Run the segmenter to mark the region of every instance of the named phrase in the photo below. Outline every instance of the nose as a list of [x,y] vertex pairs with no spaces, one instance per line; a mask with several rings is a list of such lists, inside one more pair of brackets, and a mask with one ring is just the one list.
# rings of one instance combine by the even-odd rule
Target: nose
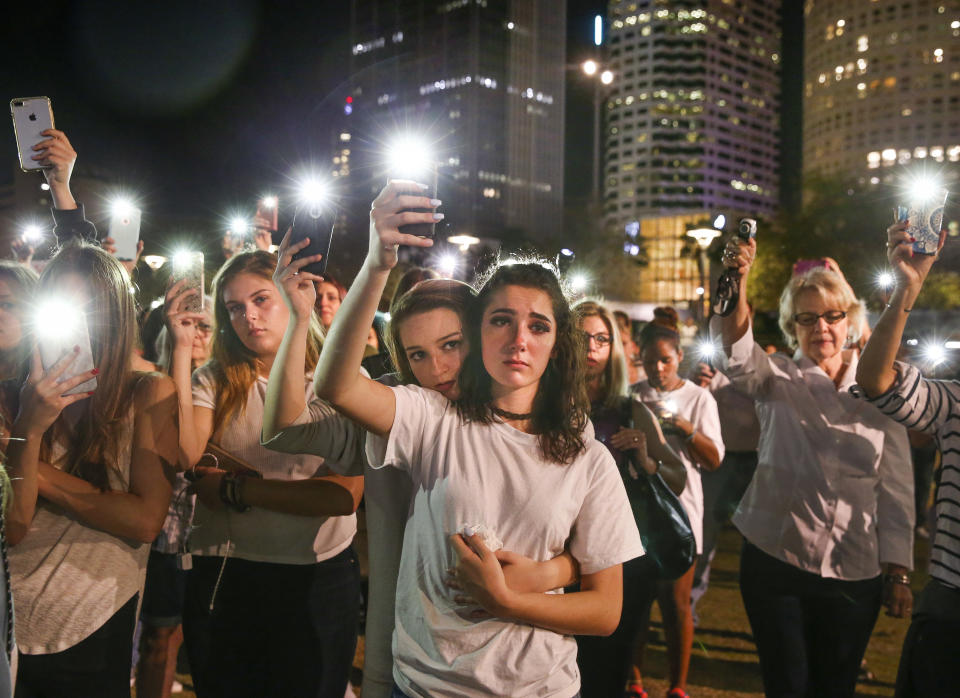
[[515,350],[525,351],[526,347],[527,333],[526,329],[523,325],[518,323],[515,327],[511,344],[509,348],[512,350],[517,349]]

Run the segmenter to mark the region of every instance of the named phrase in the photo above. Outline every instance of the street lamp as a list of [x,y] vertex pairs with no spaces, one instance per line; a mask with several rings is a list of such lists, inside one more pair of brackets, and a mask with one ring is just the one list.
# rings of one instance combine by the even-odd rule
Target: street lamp
[[603,96],[601,86],[607,87],[614,81],[614,75],[612,71],[605,69],[595,60],[590,59],[581,63],[581,69],[584,75],[594,79],[594,108],[593,131],[593,159],[591,195],[594,205],[599,205],[600,196],[599,189],[600,165],[602,157],[600,139],[602,116],[601,109]]
[[702,227],[687,231],[687,235],[695,240],[699,248],[698,263],[699,279],[700,283],[698,289],[698,303],[700,310],[700,317],[702,321],[706,319],[705,297],[706,281],[708,277],[709,261],[707,257],[707,251],[714,239],[721,235],[720,231],[715,228]]

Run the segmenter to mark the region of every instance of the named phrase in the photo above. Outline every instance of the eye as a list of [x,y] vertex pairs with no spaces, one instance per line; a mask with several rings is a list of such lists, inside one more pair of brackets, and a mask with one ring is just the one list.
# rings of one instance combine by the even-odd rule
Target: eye
[[260,295],[255,298],[255,302],[259,304],[261,304],[269,300],[269,297],[265,295]]
[[407,355],[410,362],[418,362],[424,359],[426,355],[424,351],[415,351]]
[[458,348],[462,344],[462,340],[457,339],[455,340],[450,340],[442,346],[443,350],[448,351],[454,350]]
[[551,328],[547,323],[541,322],[535,322],[530,325],[531,330],[539,334],[549,333]]
[[489,323],[496,327],[501,327],[505,326],[510,323],[510,317],[503,315],[495,315],[490,318]]
[[228,306],[227,311],[230,317],[237,317],[238,315],[242,315],[243,307],[239,305],[231,305],[233,306]]

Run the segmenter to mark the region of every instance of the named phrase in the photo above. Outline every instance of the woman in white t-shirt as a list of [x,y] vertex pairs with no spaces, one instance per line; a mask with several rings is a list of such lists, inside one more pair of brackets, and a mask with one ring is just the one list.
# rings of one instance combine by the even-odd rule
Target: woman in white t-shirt
[[[181,464],[195,480],[198,501],[188,545],[193,560],[187,583],[183,626],[198,696],[342,696],[346,689],[356,641],[359,607],[359,570],[350,544],[356,531],[355,510],[362,492],[362,478],[333,475],[323,459],[308,455],[280,455],[259,445],[267,378],[287,328],[289,313],[279,289],[272,283],[277,257],[261,250],[236,254],[217,272],[212,285],[215,330],[211,360],[189,377],[190,331],[173,332],[185,349],[181,362],[175,349],[173,373],[181,400]],[[307,347],[298,388],[305,396],[313,393],[309,372],[321,348],[316,316],[305,317]],[[219,468],[196,465],[211,451]],[[190,313],[179,313],[180,321],[189,322]],[[187,300],[188,290],[177,301]]]
[[[470,348],[459,377],[460,397],[454,404],[439,393],[414,386],[390,388],[359,374],[367,328],[344,320],[357,312],[367,315],[379,298],[349,293],[329,332],[327,348],[317,365],[317,391],[370,431],[366,451],[372,466],[392,465],[410,473],[415,497],[405,534],[398,582],[394,650],[395,694],[412,696],[529,695],[572,697],[580,690],[573,633],[609,634],[618,623],[621,601],[621,564],[643,552],[617,468],[603,445],[584,434],[590,412],[584,384],[582,340],[555,273],[537,263],[500,267],[482,287],[466,327]],[[436,209],[440,201],[404,193],[419,185],[412,182],[391,182],[372,204],[370,252],[354,284],[363,288],[374,279],[385,278],[397,261],[398,244],[429,247],[433,241],[399,232],[400,224],[437,221],[443,215],[406,211],[412,208]],[[507,588],[500,563],[492,551],[504,547],[541,561],[559,555],[566,546],[580,565],[582,591],[570,594],[517,593]],[[456,568],[456,583],[479,608],[448,592],[447,569]]]
[[[95,368],[75,374],[79,345],[45,370],[36,349],[28,376],[19,390],[19,405],[13,408],[6,454],[13,492],[5,530],[9,541],[11,581],[16,608],[16,640],[20,654],[16,691],[18,696],[128,696],[133,631],[150,545],[162,526],[169,502],[176,455],[176,397],[171,380],[161,375],[135,372],[130,365],[136,334],[135,310],[127,275],[118,261],[98,247],[74,242],[61,249],[46,265],[35,292],[43,322],[52,321],[46,302],[66,307],[56,326],[33,324],[42,345],[62,331],[75,338],[81,325],[71,325],[71,313],[81,314],[89,334],[90,354]],[[95,377],[95,389],[75,390]]]
[[[687,484],[679,497],[689,518],[699,554],[702,550],[703,495],[699,468],[714,470],[719,467],[724,451],[716,402],[710,392],[678,376],[678,369],[683,358],[678,329],[678,316],[673,308],[663,307],[654,309],[654,320],[646,325],[640,333],[641,356],[647,379],[633,386],[632,393],[651,408],[661,421],[668,442],[683,460],[687,473]],[[676,580],[659,583],[658,600],[664,620],[670,670],[670,688],[667,698],[684,698],[694,632],[690,595],[695,564]],[[636,684],[632,690],[638,695],[644,696],[640,676],[635,676]],[[642,647],[638,653],[638,659],[642,659]]]

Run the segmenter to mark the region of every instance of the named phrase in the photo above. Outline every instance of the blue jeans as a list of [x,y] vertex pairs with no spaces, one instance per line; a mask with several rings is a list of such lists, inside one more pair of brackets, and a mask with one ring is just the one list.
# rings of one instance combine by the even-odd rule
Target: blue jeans
[[882,582],[880,577],[861,581],[846,581],[821,577],[774,558],[745,540],[741,561],[741,594],[757,647],[766,698],[853,698],[861,661],[878,615],[882,599]]
[[[223,558],[195,556],[188,578],[184,614],[184,634],[198,697],[261,698],[265,696],[310,696],[314,698],[342,698],[346,690],[356,645],[360,603],[360,575],[355,553],[349,548],[334,557],[316,564],[296,565],[255,562],[229,557],[217,586]],[[211,613],[209,609],[215,585],[217,589]]]

